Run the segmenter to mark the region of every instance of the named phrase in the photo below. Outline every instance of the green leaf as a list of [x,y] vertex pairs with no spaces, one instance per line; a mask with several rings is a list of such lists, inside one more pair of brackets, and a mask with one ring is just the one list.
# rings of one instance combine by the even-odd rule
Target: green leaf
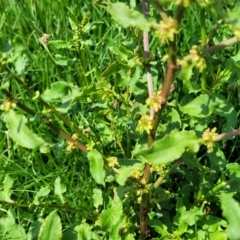
[[10,198],[11,193],[11,189],[13,185],[14,182],[13,178],[10,177],[9,174],[7,174],[4,179],[3,183],[4,189],[3,193],[4,195],[4,200],[9,202],[13,202]]
[[38,240],[45,240],[49,239],[54,240],[60,240],[62,237],[62,229],[60,217],[58,215],[56,210],[55,210],[51,212],[44,221],[40,229],[39,237]]
[[240,165],[237,163],[230,163],[226,165],[226,167],[227,171],[226,171],[228,176],[229,176],[231,180],[235,179],[239,181],[240,179]]
[[65,187],[62,183],[61,185],[61,180],[59,176],[57,179],[56,177],[54,189],[54,194],[58,196],[62,204],[63,203],[65,202],[63,198],[63,195],[62,195],[65,191],[66,193],[66,185]]
[[12,48],[12,46],[6,42],[0,37],[0,52],[6,53],[7,52],[11,50]]
[[76,233],[77,231],[78,240],[92,240],[99,239],[97,235],[97,234],[92,231],[92,227],[89,224],[85,223],[81,223],[83,224],[76,226],[74,229]]
[[15,239],[28,240],[28,239],[27,235],[23,226],[15,224],[16,225],[12,226],[11,230],[10,228],[6,235],[4,239]]
[[94,188],[93,191],[93,199],[94,207],[97,208],[103,204],[102,191],[99,189]]
[[88,158],[90,161],[90,171],[92,175],[92,176],[96,182],[97,183],[102,185],[105,186],[104,177],[105,179],[104,161],[102,156],[98,151],[94,149],[88,153]]
[[36,134],[31,131],[26,125],[27,124],[27,120],[25,116],[17,113],[13,110],[9,110],[9,111],[2,114],[4,122],[5,122],[9,131],[9,134],[12,139],[19,145],[26,148],[33,149],[38,148],[43,145],[46,144],[44,140]]
[[210,96],[206,94],[202,94],[190,102],[184,105],[180,105],[179,107],[182,112],[191,116],[197,117],[200,118],[205,118],[211,115],[215,110],[222,102],[222,100],[221,100],[215,96]]
[[228,101],[223,98],[222,97],[222,102],[218,108],[216,109],[215,113],[219,115],[220,116],[225,117],[226,121],[222,128],[222,132],[227,132],[232,130],[236,127],[238,120],[238,115],[232,104],[228,102]]
[[69,57],[63,56],[59,54],[56,54],[54,57],[54,62],[58,65],[62,66],[66,66],[71,64],[77,59],[70,59]]
[[14,181],[13,178],[10,177],[9,174],[7,174],[4,179],[3,184],[3,191],[0,192],[0,200],[8,202],[13,202],[10,197],[11,193],[11,189],[13,185]]
[[233,11],[229,13],[227,18],[226,19],[227,21],[233,25],[238,28],[240,28],[240,17],[239,19],[240,13],[240,6],[236,7]]
[[116,181],[119,185],[124,186],[126,181],[131,174],[131,170],[134,168],[130,167],[126,167],[125,166],[121,167],[118,171],[118,172],[116,176]]
[[200,91],[200,86],[195,82],[193,80],[191,81],[192,74],[193,70],[193,66],[191,65],[187,65],[183,67],[178,77],[183,80],[183,84],[184,90],[186,93],[195,93],[199,91]]
[[133,26],[138,28],[144,31],[149,31],[151,26],[151,25],[147,20],[140,12],[130,9],[126,4],[118,2],[119,3],[109,3],[108,8],[108,10],[112,16],[113,19],[120,25],[126,28],[130,26]]
[[43,187],[41,187],[40,190],[39,190],[34,198],[33,204],[34,203],[35,205],[39,205],[39,198],[42,197],[48,196],[48,195],[50,192],[50,188],[47,186]]
[[240,219],[240,207],[238,202],[228,195],[226,194],[224,194],[220,197],[221,201],[221,205],[223,212],[223,216],[227,219],[228,223],[227,231],[229,239],[232,240],[239,240]]
[[101,78],[107,78],[113,74],[118,72],[124,69],[128,69],[128,66],[120,61],[118,60],[114,62],[109,65],[104,71],[101,75]]
[[57,49],[69,49],[75,44],[70,42],[71,41],[56,40],[51,40],[53,41],[49,41],[48,44],[49,45],[51,45]]
[[162,139],[155,142],[149,149],[145,150],[141,150],[136,154],[141,156],[149,162],[151,163],[160,164],[167,163],[171,162],[180,158],[183,153],[187,150],[191,152],[195,153],[198,151],[199,147],[199,141],[196,136],[195,132],[191,131],[182,131],[180,132],[172,132],[171,134],[167,135]]
[[57,99],[61,99],[69,93],[70,87],[68,83],[64,81],[60,81],[52,83],[50,89],[46,89],[41,96],[46,102],[50,102]]
[[103,210],[100,216],[100,221],[99,223],[103,230],[105,230],[109,232],[113,229],[118,222],[123,216],[122,215],[122,206],[121,202],[117,202],[119,203],[113,205],[111,208]]

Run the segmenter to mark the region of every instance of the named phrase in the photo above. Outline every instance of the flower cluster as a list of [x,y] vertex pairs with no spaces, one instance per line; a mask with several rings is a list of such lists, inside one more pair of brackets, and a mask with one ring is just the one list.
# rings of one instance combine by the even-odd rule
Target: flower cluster
[[209,128],[203,132],[202,137],[204,146],[205,144],[208,150],[208,152],[209,152],[213,151],[214,143],[215,139],[217,135],[216,130],[217,132],[217,128],[216,127],[211,130]]
[[237,39],[240,40],[240,29],[235,29],[234,32],[235,37],[239,38]]
[[193,46],[189,53],[189,55],[185,56],[182,60],[178,60],[178,62],[179,64],[184,66],[185,65],[189,63],[190,61],[193,65],[194,66],[198,68],[200,72],[204,72],[203,71],[206,67],[206,63],[204,58],[202,57],[197,48],[197,46]]
[[164,43],[169,40],[169,41],[173,41],[174,39],[175,34],[179,33],[178,32],[176,28],[176,21],[170,17],[169,18],[167,22],[161,21],[160,22],[157,28],[158,28],[157,32],[157,36],[161,39],[162,43]]
[[132,170],[131,171],[131,175],[130,173],[131,177],[132,177],[136,179],[140,179],[140,178],[142,175],[142,169],[143,168],[140,167],[136,168]]
[[[75,144],[72,142],[68,142],[66,149],[66,150],[70,152],[71,151],[76,148]],[[78,136],[77,134],[73,134],[72,137],[72,139],[77,140]]]
[[12,108],[15,108],[16,106],[16,102],[8,100],[7,98],[1,105],[0,108],[2,111],[8,111]]
[[138,125],[136,129],[138,132],[142,132],[144,129],[149,135],[151,128],[152,130],[152,122],[153,118],[152,117],[148,115],[143,115],[145,116],[142,116],[138,123]]
[[148,98],[146,101],[147,106],[149,106],[153,108],[156,112],[161,109],[161,91],[157,91],[159,92],[155,92],[152,97]]
[[119,166],[119,164],[117,158],[118,157],[109,157],[105,160],[107,160],[107,165],[112,168],[112,167]]
[[92,141],[90,142],[86,145],[88,151],[94,150],[93,149],[95,145],[96,144]]

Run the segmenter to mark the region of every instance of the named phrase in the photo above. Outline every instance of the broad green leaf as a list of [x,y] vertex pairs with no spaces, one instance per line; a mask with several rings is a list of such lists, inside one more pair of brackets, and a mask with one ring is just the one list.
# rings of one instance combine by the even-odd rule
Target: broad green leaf
[[4,179],[3,184],[4,188],[3,193],[3,200],[9,202],[13,202],[10,197],[11,193],[11,189],[13,185],[14,181],[13,178],[10,177],[9,174],[7,174]]
[[225,117],[226,121],[222,128],[222,132],[227,132],[232,130],[236,127],[238,120],[238,115],[232,104],[230,103],[226,100],[222,98],[222,102],[218,108],[216,109],[215,113],[220,116]]
[[60,81],[52,83],[50,89],[46,89],[41,96],[46,102],[51,102],[53,100],[60,99],[67,95],[70,89],[70,87],[68,83],[64,81]]
[[94,188],[93,191],[93,203],[95,208],[97,208],[103,204],[102,191],[99,189]]
[[221,201],[221,205],[223,212],[223,216],[227,219],[228,223],[227,231],[229,239],[232,240],[239,240],[240,218],[240,206],[238,202],[228,195],[226,194],[224,194],[220,197]]
[[193,70],[193,66],[191,65],[186,65],[185,67],[184,65],[178,77],[183,80],[183,85],[184,89],[183,90],[188,93],[195,93],[199,91],[200,91],[200,86],[195,82],[191,79]]
[[109,65],[104,71],[101,75],[101,78],[107,78],[113,74],[118,72],[124,69],[128,69],[128,66],[120,61],[118,60],[114,62]]
[[15,220],[13,214],[11,210],[8,210],[7,213],[8,214],[4,217],[0,218],[0,229],[5,232],[6,232],[10,229],[15,225]]
[[195,153],[198,151],[199,147],[199,141],[196,136],[195,132],[191,131],[182,131],[180,132],[172,132],[171,134],[167,135],[162,139],[157,141],[148,149],[144,150],[141,150],[136,154],[141,156],[149,162],[151,163],[160,164],[167,163],[171,162],[180,158],[182,154],[186,151],[189,151]]
[[210,96],[206,94],[202,94],[190,102],[184,105],[180,105],[179,107],[182,112],[191,116],[197,117],[200,118],[205,118],[209,116],[214,112],[217,107],[219,107],[222,102],[222,100],[221,100],[215,96]]
[[39,236],[38,240],[45,240],[49,239],[54,240],[60,240],[62,237],[62,229],[60,217],[58,215],[56,210],[55,210],[51,212],[44,221],[40,229]]
[[126,28],[130,26],[138,27],[140,29],[144,31],[149,31],[151,25],[143,15],[139,12],[129,8],[126,4],[118,2],[116,3],[109,3],[108,8],[108,10],[112,16],[113,19],[120,25]]
[[86,223],[82,223],[82,224],[75,227],[74,229],[77,234],[77,240],[96,240],[94,239],[98,240],[99,239],[97,235],[97,234],[92,231],[92,227],[88,224]]
[[21,54],[23,55],[19,56],[15,62],[15,69],[17,73],[17,74],[22,75],[25,69],[28,64],[29,60],[26,54]]
[[27,235],[23,226],[15,224],[15,225],[10,228],[7,233],[4,239],[15,239],[28,240],[28,239]]
[[57,54],[54,56],[54,62],[58,65],[62,66],[66,66],[71,64],[77,59],[71,59],[68,57]]
[[96,182],[97,183],[102,185],[105,186],[104,177],[105,179],[104,161],[102,156],[98,151],[94,149],[88,153],[88,158],[90,162],[90,171],[92,176]]
[[239,182],[240,178],[240,164],[236,163],[230,163],[226,165],[227,173],[227,174],[230,178],[231,180],[234,179],[238,180]]
[[133,169],[132,167],[128,167],[122,166],[118,171],[117,175],[116,176],[116,181],[119,185],[124,186],[126,181],[130,175],[131,174],[131,170]]
[[226,232],[222,230],[223,231],[218,230],[218,231],[212,233],[211,231],[209,234],[209,240],[227,240],[228,238],[227,239],[227,234]]
[[70,42],[71,41],[56,40],[51,40],[53,41],[49,41],[48,44],[49,45],[51,45],[57,49],[69,49],[75,44]]
[[116,203],[118,204],[113,204],[113,206],[111,208],[103,210],[100,216],[100,221],[99,223],[103,230],[105,230],[109,232],[113,229],[120,219],[120,218],[124,217],[122,215],[122,203],[120,202]]
[[228,16],[226,20],[233,25],[238,28],[240,28],[240,17],[239,19],[240,13],[240,6],[239,6],[236,8],[228,14]]
[[201,226],[202,229],[209,232],[215,232],[222,227],[226,228],[227,227],[227,223],[224,219],[220,218],[210,215],[205,215],[203,218],[198,221],[198,226]]
[[15,222],[15,214],[13,210],[8,210],[7,215],[8,216],[0,218],[0,228],[1,232],[0,235],[2,238],[4,234],[4,238],[1,239],[15,239],[28,240],[26,232],[25,234],[25,230],[21,225],[17,225]]
[[37,220],[33,222],[32,223],[30,229],[28,231],[28,240],[31,239],[37,239],[37,238],[39,234],[40,229],[42,224],[42,222],[38,220]]
[[65,231],[64,231],[63,235],[62,240],[77,240],[77,238],[78,240],[77,235],[73,228],[71,228],[69,229]]
[[62,195],[65,191],[66,193],[66,185],[65,187],[62,183],[61,185],[61,180],[60,177],[56,178],[54,188],[54,194],[58,196],[62,204],[63,203],[65,202],[63,198],[63,195]]
[[47,186],[43,187],[41,187],[40,190],[39,190],[34,198],[33,204],[34,203],[35,205],[39,205],[39,198],[42,197],[48,196],[48,195],[50,192],[50,188]]
[[125,47],[124,45],[117,44],[113,42],[110,44],[113,46],[109,46],[109,50],[112,52],[122,60],[123,60],[127,61],[130,55],[134,53],[133,52]]
[[31,149],[38,148],[43,145],[46,144],[44,140],[36,134],[31,131],[26,125],[27,124],[27,120],[25,116],[17,113],[13,110],[9,110],[9,111],[2,114],[4,122],[6,123],[9,133],[10,137],[19,145],[23,147]]

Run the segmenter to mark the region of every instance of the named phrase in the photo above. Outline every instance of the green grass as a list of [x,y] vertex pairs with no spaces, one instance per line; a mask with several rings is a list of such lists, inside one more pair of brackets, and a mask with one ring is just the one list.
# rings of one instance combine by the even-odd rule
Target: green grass
[[[149,207],[148,218],[152,239],[214,239],[219,234],[219,239],[226,237],[225,229],[227,225],[225,218],[230,219],[222,203],[221,192],[227,193],[239,199],[238,165],[230,165],[239,162],[239,139],[224,140],[216,144],[213,153],[208,153],[204,145],[196,152],[191,152],[189,145],[180,157],[163,164],[164,158],[168,158],[174,151],[171,145],[178,133],[189,131],[189,137],[193,132],[199,140],[205,128],[217,127],[217,133],[226,132],[238,127],[239,104],[239,77],[238,44],[230,46],[213,55],[206,55],[207,69],[203,74],[193,67],[191,77],[189,77],[190,68],[185,68],[183,73],[179,67],[173,81],[175,90],[168,97],[168,104],[161,113],[161,117],[156,136],[157,144],[153,150],[138,151],[147,147],[147,134],[135,132],[140,115],[147,113],[148,109],[145,105],[148,89],[147,89],[145,68],[141,61],[143,54],[142,32],[134,27],[123,28],[113,20],[107,9],[89,1],[34,1],[0,1],[0,38],[13,46],[12,52],[7,56],[8,64],[0,74],[1,86],[0,102],[6,101],[3,88],[8,90],[13,98],[35,112],[22,108],[14,111],[26,116],[29,120],[27,126],[47,142],[48,151],[24,148],[16,144],[9,134],[9,129],[4,120],[4,112],[0,122],[0,183],[0,236],[4,239],[13,239],[5,231],[3,220],[14,218],[17,225],[33,235],[31,239],[37,239],[31,229],[48,216],[56,208],[62,224],[63,239],[82,239],[79,232],[98,234],[99,239],[143,239],[139,225],[139,197],[148,189]],[[182,59],[194,45],[198,45],[201,51],[204,47],[199,43],[205,39],[205,34],[211,33],[210,45],[218,43],[233,36],[229,25],[225,23],[217,27],[216,32],[211,32],[217,25],[219,11],[212,7],[216,12],[206,10],[205,19],[201,17],[201,11],[198,5],[194,4],[186,9],[177,36],[177,56]],[[92,163],[85,153],[77,149],[67,152],[67,142],[61,137],[59,132],[53,132],[49,123],[62,130],[71,137],[74,133],[91,130],[89,139],[79,137],[79,141],[86,145],[92,141],[102,157],[95,164],[103,171],[93,174],[94,168],[89,167]],[[150,32],[150,49],[155,58],[151,63],[151,68],[155,90],[161,90],[167,69],[167,62],[162,61],[163,56],[167,54],[169,49],[168,45],[164,45],[155,33]],[[38,98],[34,98],[32,92],[41,94],[58,82],[67,83],[67,94],[61,89],[56,89],[62,97],[49,100],[49,104],[60,112],[62,119],[55,115],[53,110],[49,111],[48,106]],[[219,102],[218,106],[211,114],[205,113],[205,118],[193,115],[194,108],[184,113],[184,106],[205,95],[209,96],[210,113],[215,102]],[[144,184],[140,178],[127,177],[132,168],[143,171],[145,162],[144,155],[152,164],[152,171],[148,188]],[[115,172],[106,164],[107,157],[118,157],[120,167]],[[95,178],[104,171],[98,165],[102,160],[105,164],[104,172],[106,176],[103,186]],[[150,8],[149,20],[161,19],[159,12],[154,8]],[[177,8],[172,4],[164,6],[167,13],[174,16]],[[228,4],[221,10],[224,15],[240,4]],[[155,155],[150,151],[163,153],[159,146],[163,145],[168,151],[164,157]],[[129,3],[141,11],[140,1],[121,1]],[[49,34],[50,42],[44,45],[40,39],[44,34]],[[106,226],[110,226],[111,222],[120,227],[110,231]],[[201,105],[204,113],[205,103],[199,100],[197,108]],[[122,222],[113,223],[118,215],[121,215]],[[79,226],[77,238],[73,230],[74,226]],[[181,138],[179,144],[187,140],[180,134]],[[236,173],[227,167],[236,167]],[[102,197],[98,196],[97,191],[101,191]],[[180,165],[175,160],[184,161]],[[176,152],[181,150],[176,145]],[[152,187],[159,183],[158,188]],[[184,216],[188,216],[187,223]],[[61,184],[57,185],[60,178]]]

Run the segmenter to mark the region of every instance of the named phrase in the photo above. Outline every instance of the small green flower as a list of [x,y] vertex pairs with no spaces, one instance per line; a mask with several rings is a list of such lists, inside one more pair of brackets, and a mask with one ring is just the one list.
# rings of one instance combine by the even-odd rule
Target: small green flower
[[110,157],[106,159],[107,161],[108,166],[110,167],[114,167],[119,165],[118,160],[117,162],[117,157]]
[[152,130],[152,122],[153,118],[152,117],[148,115],[143,115],[145,116],[142,116],[138,123],[138,125],[136,129],[138,132],[142,132],[144,129],[149,135],[151,128]]
[[157,36],[161,39],[162,43],[165,43],[167,40],[172,42],[174,39],[175,34],[179,33],[178,32],[176,28],[176,21],[170,17],[169,17],[168,21],[160,21],[159,25],[157,27],[158,29],[156,33],[157,33]]
[[154,95],[146,100],[146,104],[154,109],[156,112],[161,109],[161,103],[162,99],[160,95],[161,93],[161,91],[157,91],[159,92],[155,92]]
[[208,152],[212,152],[213,151],[214,143],[215,139],[218,134],[216,133],[217,129],[216,127],[211,130],[209,128],[204,131],[202,135],[203,142],[204,146],[205,144],[208,150]]
[[0,106],[0,109],[3,111],[8,111],[13,108],[16,108],[17,104],[16,106],[16,102],[6,99]]
[[86,145],[88,151],[94,150],[93,149],[93,148],[95,144],[92,140],[91,142]]
[[190,50],[188,55],[183,58],[182,60],[178,60],[178,63],[183,66],[185,65],[189,65],[187,64],[190,63],[194,66],[198,68],[200,72],[203,72],[206,68],[206,64],[205,60],[201,55],[198,49],[197,50],[197,46],[193,46],[191,50]]

